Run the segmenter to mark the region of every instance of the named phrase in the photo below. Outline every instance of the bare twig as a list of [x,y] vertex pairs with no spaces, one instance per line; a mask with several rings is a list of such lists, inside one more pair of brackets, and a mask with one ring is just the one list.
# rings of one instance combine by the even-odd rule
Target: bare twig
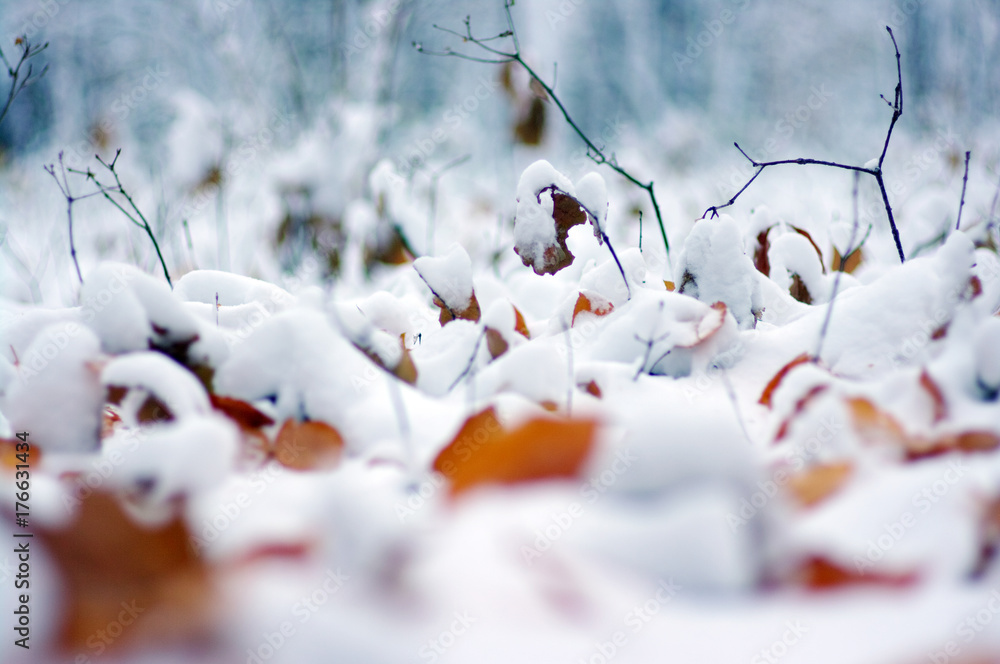
[[48,70],[47,63],[37,75],[33,75],[33,65],[29,63],[22,80],[21,75],[21,68],[28,60],[48,48],[48,42],[41,45],[32,45],[26,36],[18,36],[14,42],[22,51],[16,65],[11,65],[0,47],[0,58],[7,70],[8,76],[11,80],[10,87],[6,101],[0,114],[0,122],[1,124],[16,97],[26,87],[42,78]]
[[[426,49],[418,42],[412,43],[417,51],[424,54],[457,58],[480,63],[497,64],[516,63],[522,67],[534,81],[538,83],[558,108],[565,120],[587,147],[587,156],[598,165],[605,165],[636,186],[646,191],[654,210],[658,222],[668,259],[670,250],[662,216],[654,190],[654,181],[642,182],[618,164],[614,154],[608,155],[589,138],[571,117],[566,108],[555,92],[554,87],[546,83],[523,58],[510,8],[514,5],[514,0],[504,0],[504,9],[508,26],[507,30],[488,38],[477,37],[472,34],[470,17],[466,17],[464,21],[465,29],[463,33],[434,24],[434,28],[458,38],[464,43],[471,43],[491,55],[487,57],[478,57],[455,51],[448,47],[441,51],[433,51]],[[514,49],[506,51],[490,46],[488,42],[509,38]]]
[[[894,100],[890,105],[893,112],[882,150],[877,163],[874,167],[848,165],[830,161],[807,158],[788,159],[763,162],[758,162],[753,159],[735,142],[736,148],[749,160],[755,171],[748,181],[726,202],[720,205],[709,207],[702,216],[703,219],[710,214],[716,218],[719,210],[733,205],[739,197],[760,174],[767,167],[787,164],[808,165],[818,165],[842,169],[872,175],[878,184],[897,251],[901,262],[905,262],[905,256],[885,185],[882,168],[894,127],[903,111],[903,101],[900,54],[895,37],[890,27],[885,26],[894,46],[897,68],[897,84],[895,89]],[[883,95],[882,99],[889,103]]]
[[[820,362],[822,349],[826,338],[835,300],[837,296],[846,261],[846,258],[842,258],[837,272],[834,278],[834,282],[826,313],[820,334],[814,358],[816,362]],[[853,225],[845,256],[849,256],[855,252],[854,244],[859,226],[858,199],[858,188],[860,173],[854,172],[852,197],[853,203]]]
[[454,389],[461,381],[465,376],[469,374],[473,367],[478,356],[481,343],[485,335],[486,328],[483,326],[481,331],[477,338],[473,351],[465,368],[456,378],[448,388],[448,392]]
[[[152,243],[159,259],[168,284],[172,289],[172,281],[161,250],[150,225],[132,198],[123,187],[118,173],[115,169],[116,163],[121,152],[119,148],[110,163],[103,161],[99,155],[95,155],[97,161],[111,173],[115,180],[115,186],[104,186],[90,169],[83,171],[71,169],[68,171],[83,175],[94,182],[98,190],[89,195],[101,194],[118,209],[134,224],[145,231]],[[116,193],[122,196],[135,214],[135,216],[109,194]]]
[[965,164],[962,189],[955,230],[959,230],[960,228],[961,218],[963,209],[968,176],[970,156],[971,156],[971,151],[965,151]]

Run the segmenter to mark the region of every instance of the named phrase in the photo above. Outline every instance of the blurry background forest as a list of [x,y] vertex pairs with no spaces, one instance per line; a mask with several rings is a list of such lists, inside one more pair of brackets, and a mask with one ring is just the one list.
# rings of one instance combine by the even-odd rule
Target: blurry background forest
[[[299,0],[181,0],[174,2],[5,1],[0,16],[4,52],[13,55],[16,35],[51,44],[35,64],[49,63],[47,75],[20,95],[0,130],[0,222],[3,234],[2,296],[24,302],[71,303],[76,292],[67,250],[65,202],[42,168],[64,151],[67,165],[83,168],[123,147],[120,171],[164,243],[168,263],[181,272],[194,267],[227,269],[273,280],[296,271],[309,247],[279,247],[297,218],[326,220],[329,237],[311,243],[341,243],[365,223],[354,201],[378,198],[367,176],[385,158],[408,185],[393,213],[417,254],[443,248],[453,238],[487,254],[509,237],[516,179],[526,164],[544,157],[574,178],[591,169],[577,138],[549,104],[537,147],[516,141],[513,128],[531,112],[527,77],[513,76],[509,88],[501,87],[502,67],[419,54],[411,43],[434,49],[464,46],[432,24],[460,29],[467,14],[477,35],[493,35],[505,27],[500,0]],[[671,238],[678,243],[707,206],[725,201],[751,173],[732,141],[758,158],[812,156],[862,164],[879,152],[891,112],[877,94],[891,95],[895,80],[892,46],[883,27],[892,25],[902,48],[905,112],[885,168],[902,182],[894,194],[905,229],[908,200],[921,193],[917,181],[935,177],[957,200],[963,151],[973,149],[970,194],[973,207],[992,195],[1000,151],[1000,0],[946,3],[911,0],[793,1],[521,0],[513,10],[525,58],[552,84],[580,127],[643,179],[655,179]],[[136,262],[152,271],[156,256],[109,207],[94,200],[79,203],[78,243],[83,269],[104,258]],[[635,245],[637,213],[648,204],[639,190],[612,190],[612,233]],[[806,214],[817,202],[804,197],[785,210],[762,179],[761,189],[750,192],[785,214]],[[847,177],[822,172],[836,187],[822,187],[847,210]],[[775,181],[812,183],[803,168],[768,174]],[[430,190],[435,171],[468,154],[462,166],[439,176],[437,201]],[[907,232],[910,251],[935,235],[936,228]],[[437,221],[440,237],[432,241],[429,226]],[[613,173],[601,170],[612,186],[620,185]]]

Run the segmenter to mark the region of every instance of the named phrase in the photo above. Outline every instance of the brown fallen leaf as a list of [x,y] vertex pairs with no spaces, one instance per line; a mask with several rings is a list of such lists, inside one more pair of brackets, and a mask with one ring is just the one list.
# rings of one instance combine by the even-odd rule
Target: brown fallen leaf
[[[849,274],[853,274],[863,261],[864,256],[860,247],[848,255],[847,259],[843,263],[843,271]],[[837,247],[834,246],[831,262],[831,269],[834,271],[841,271],[841,263],[843,258],[840,253]]]
[[809,390],[796,403],[792,411],[782,422],[776,434],[774,442],[777,443],[785,438],[790,428],[792,421],[802,414],[808,405],[819,396],[827,391],[830,385],[821,384],[813,387]]
[[496,329],[487,326],[484,330],[485,338],[487,343],[487,347],[493,359],[497,358],[504,354],[509,348],[508,342],[504,339],[502,334]]
[[189,531],[179,513],[162,525],[147,526],[136,523],[110,494],[97,491],[81,502],[69,525],[62,528],[38,528],[37,533],[60,573],[65,591],[57,646],[67,653],[109,649],[117,650],[141,645],[147,647],[199,643],[210,637],[213,629],[214,591],[209,570],[193,550]]
[[465,306],[455,304],[449,305],[435,293],[432,303],[440,309],[439,318],[439,323],[443,326],[447,323],[457,319],[469,320],[475,322],[479,322],[481,315],[480,306],[474,292]]
[[584,386],[584,390],[588,393],[599,399],[602,398],[602,392],[600,388],[597,383],[593,379]]
[[856,586],[878,586],[896,588],[904,588],[914,585],[919,579],[919,575],[915,572],[895,574],[855,571],[840,565],[821,555],[814,555],[805,559],[794,572],[792,578],[793,583],[815,591],[823,591]]
[[[6,439],[0,438],[0,470],[6,470],[12,473],[16,471],[16,466],[20,464],[23,465],[26,458],[29,466],[37,467],[42,457],[42,453],[41,448],[36,445],[31,444],[30,435],[28,441],[22,441],[18,439]],[[17,446],[24,442],[28,442],[30,446],[27,453],[27,457],[18,458],[18,454],[24,454],[24,447],[19,452]]]
[[795,367],[812,361],[812,359],[807,353],[803,353],[792,360],[782,367],[772,378],[765,387],[758,402],[768,408],[772,408],[772,402],[773,394],[783,380]]
[[527,339],[530,339],[530,333],[528,329],[524,318],[521,312],[516,308],[518,307],[512,305],[515,316],[515,331],[521,334]]
[[337,430],[323,422],[314,420],[299,422],[291,418],[284,422],[274,442],[272,453],[279,463],[288,468],[295,470],[321,470],[335,467],[339,462],[344,445],[342,437]]
[[213,394],[209,394],[210,400],[213,407],[227,416],[242,428],[257,429],[274,424],[274,420],[270,417],[256,409],[253,405],[245,401],[230,397]]
[[574,419],[531,419],[512,431],[505,431],[497,419],[494,411],[490,408],[469,418],[454,439],[435,459],[434,468],[450,479],[450,496],[457,496],[475,487],[487,484],[515,484],[553,478],[570,478],[578,476],[595,443],[597,424],[594,420]]
[[862,397],[847,398],[847,403],[854,427],[863,438],[871,443],[889,443],[901,445],[904,449],[910,447],[910,437],[895,417],[879,408],[869,399]]
[[933,423],[937,423],[946,418],[948,414],[947,406],[942,392],[937,384],[925,369],[923,369],[919,381],[920,385],[928,394],[932,400],[933,404]]
[[792,496],[802,505],[807,507],[815,505],[839,490],[850,477],[853,471],[853,466],[849,461],[829,464],[818,465],[794,475],[789,481],[788,488]]
[[753,253],[755,268],[765,276],[769,276],[770,270],[769,256],[768,255],[770,244],[768,238],[769,232],[773,226],[758,233],[756,240],[756,245]]
[[574,306],[571,322],[571,326],[574,324],[578,314],[585,312],[591,313],[597,316],[604,316],[613,311],[614,307],[612,303],[604,297],[589,291],[581,291]]
[[548,192],[551,197],[553,205],[552,217],[556,233],[556,243],[545,247],[542,254],[542,266],[537,265],[531,256],[521,256],[521,248],[515,245],[514,250],[521,258],[524,265],[532,267],[537,275],[553,274],[573,263],[574,256],[568,248],[566,243],[569,231],[573,226],[585,223],[590,218],[578,200],[553,184],[539,190],[535,196],[540,204],[543,193]]
[[804,282],[802,280],[799,274],[793,272],[789,293],[796,300],[805,304],[813,304],[813,298]]

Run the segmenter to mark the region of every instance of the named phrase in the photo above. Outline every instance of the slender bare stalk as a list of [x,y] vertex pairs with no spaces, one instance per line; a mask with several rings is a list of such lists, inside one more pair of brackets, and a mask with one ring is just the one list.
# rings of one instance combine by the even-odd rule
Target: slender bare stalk
[[710,214],[714,217],[718,216],[718,210],[731,206],[749,186],[767,167],[787,164],[806,165],[819,165],[868,174],[874,177],[879,187],[896,248],[901,262],[905,262],[905,256],[885,185],[883,173],[883,166],[892,133],[896,123],[903,113],[903,97],[901,71],[901,57],[895,37],[890,27],[885,26],[894,46],[897,70],[897,83],[894,96],[894,101],[890,103],[883,95],[882,99],[892,108],[893,112],[882,150],[877,163],[874,167],[848,165],[831,161],[807,158],[797,158],[760,162],[754,161],[736,142],[734,145],[756,170],[748,181],[725,203],[707,208],[702,218]]
[[[552,86],[545,82],[523,58],[510,9],[514,4],[514,0],[503,0],[508,29],[494,36],[485,38],[476,37],[472,34],[470,16],[464,19],[465,33],[436,25],[432,27],[459,38],[463,43],[472,43],[490,55],[483,57],[478,57],[455,51],[448,47],[442,51],[430,51],[415,41],[413,45],[418,52],[430,55],[453,57],[480,63],[497,64],[516,63],[522,67],[534,81],[538,83],[557,107],[565,120],[587,147],[587,157],[599,165],[605,165],[634,185],[646,191],[651,203],[658,222],[668,261],[670,256],[670,249],[659,205],[655,194],[653,181],[643,182],[619,164],[614,153],[609,155],[589,138],[572,118]],[[507,38],[511,38],[512,51],[505,51],[491,46],[488,42]]]

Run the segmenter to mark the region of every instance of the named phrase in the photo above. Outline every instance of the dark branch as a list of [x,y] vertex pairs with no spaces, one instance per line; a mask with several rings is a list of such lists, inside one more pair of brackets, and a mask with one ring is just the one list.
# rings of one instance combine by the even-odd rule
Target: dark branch
[[960,226],[965,196],[968,177],[969,165],[971,151],[965,151],[965,163],[963,181],[960,203],[957,216],[956,227],[955,226],[956,231],[960,229]]
[[[851,165],[825,160],[806,158],[787,159],[762,162],[758,162],[752,158],[736,143],[734,144],[738,151],[751,163],[755,171],[748,181],[725,203],[707,208],[701,218],[703,219],[709,215],[717,218],[719,210],[731,206],[766,167],[791,164],[800,165],[818,165],[852,171],[856,173],[865,173],[874,177],[879,187],[896,248],[901,262],[905,262],[905,255],[884,182],[882,167],[894,127],[903,111],[903,100],[900,53],[892,30],[887,26],[887,30],[894,46],[897,69],[897,82],[892,107],[893,113],[882,150],[876,166],[872,167]],[[880,95],[883,100],[888,101],[884,96]]]
[[[589,138],[572,118],[564,105],[555,92],[554,87],[546,83],[526,62],[523,58],[510,9],[515,3],[511,0],[505,0],[504,7],[508,30],[487,38],[480,38],[473,35],[469,16],[464,19],[466,30],[465,34],[433,24],[434,28],[459,38],[465,43],[471,43],[498,58],[481,58],[457,52],[447,48],[443,51],[429,51],[417,42],[413,43],[414,48],[419,52],[424,54],[458,58],[475,62],[494,64],[503,64],[514,61],[521,66],[532,79],[540,85],[557,107],[565,120],[587,147],[587,156],[598,165],[606,165],[634,185],[646,191],[658,222],[668,259],[670,251],[669,244],[659,205],[655,195],[653,181],[643,182],[619,165],[613,154],[609,156]],[[489,46],[486,42],[508,37],[512,40],[513,52],[507,52]]]
[[40,73],[33,75],[33,65],[29,63],[23,79],[21,79],[21,67],[30,59],[48,48],[48,42],[41,45],[32,45],[25,35],[17,38],[15,42],[21,49],[21,55],[16,65],[12,66],[0,47],[0,58],[7,70],[8,76],[11,80],[10,87],[5,104],[0,114],[0,122],[1,124],[16,97],[24,88],[42,78],[48,70],[48,64],[45,65]]

